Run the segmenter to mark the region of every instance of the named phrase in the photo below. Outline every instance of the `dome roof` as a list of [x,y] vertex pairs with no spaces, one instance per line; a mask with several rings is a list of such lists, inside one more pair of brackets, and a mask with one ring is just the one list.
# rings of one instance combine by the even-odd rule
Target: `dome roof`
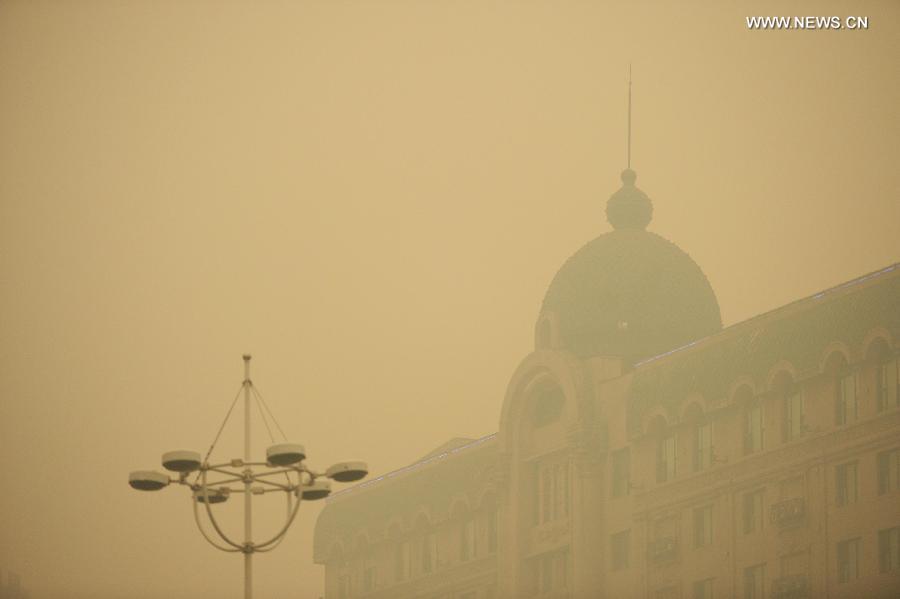
[[591,241],[566,261],[554,278],[545,296],[539,321],[549,314],[556,327],[555,345],[569,350],[582,357],[601,355],[620,356],[631,362],[662,353],[719,331],[722,327],[720,312],[714,292],[700,267],[679,247],[658,235],[644,230],[653,211],[648,197],[634,186],[635,173],[629,170],[623,173],[623,187],[610,198],[607,209],[608,218],[616,229]]

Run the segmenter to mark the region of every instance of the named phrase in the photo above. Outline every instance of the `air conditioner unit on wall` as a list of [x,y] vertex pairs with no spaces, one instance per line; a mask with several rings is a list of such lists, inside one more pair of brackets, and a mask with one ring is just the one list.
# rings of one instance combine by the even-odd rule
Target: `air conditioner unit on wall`
[[772,595],[773,599],[807,599],[810,597],[808,579],[806,575],[794,575],[777,579],[773,581],[772,590]]

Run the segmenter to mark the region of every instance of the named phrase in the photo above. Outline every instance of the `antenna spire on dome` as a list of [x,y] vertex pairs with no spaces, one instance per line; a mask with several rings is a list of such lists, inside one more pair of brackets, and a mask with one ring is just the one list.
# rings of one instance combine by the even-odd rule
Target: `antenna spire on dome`
[[631,170],[631,140],[632,118],[632,72],[631,65],[629,62],[628,96],[628,111],[627,134],[627,169]]
[[637,174],[631,168],[632,95],[632,78],[631,67],[629,63],[628,96],[627,145],[627,168],[621,173],[622,187],[610,197],[607,203],[606,213],[608,222],[617,230],[622,229],[645,229],[652,217],[652,202],[646,194],[635,186]]

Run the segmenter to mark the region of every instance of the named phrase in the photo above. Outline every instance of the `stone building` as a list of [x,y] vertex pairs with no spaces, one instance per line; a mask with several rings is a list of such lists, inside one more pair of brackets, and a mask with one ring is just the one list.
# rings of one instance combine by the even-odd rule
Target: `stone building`
[[13,572],[9,571],[5,577],[6,581],[4,583],[2,572],[0,572],[0,599],[29,599],[29,594],[22,585],[19,575]]
[[723,329],[715,294],[698,265],[676,245],[645,229],[652,217],[651,200],[635,186],[635,172],[624,171],[622,188],[609,199],[606,215],[614,230],[588,243],[563,265],[547,291],[535,330],[535,348],[514,370],[503,402],[498,432],[482,439],[454,439],[408,467],[334,495],[317,520],[313,559],[326,567],[326,598],[516,599],[521,598],[767,599],[900,597],[900,265],[894,265]]

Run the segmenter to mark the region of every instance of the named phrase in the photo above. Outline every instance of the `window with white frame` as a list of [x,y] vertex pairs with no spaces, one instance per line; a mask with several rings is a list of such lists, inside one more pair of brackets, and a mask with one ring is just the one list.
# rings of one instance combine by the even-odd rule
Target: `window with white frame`
[[803,394],[798,391],[792,391],[785,396],[784,403],[784,422],[783,435],[785,441],[790,441],[799,438],[805,429],[805,420]]
[[487,508],[486,519],[487,552],[490,554],[496,553],[498,544],[498,510],[496,506],[491,506]]
[[859,578],[860,538],[854,538],[837,543],[838,578],[839,582],[845,583]]
[[400,582],[405,581],[410,577],[411,565],[411,561],[410,544],[408,540],[404,540],[396,544],[395,551],[395,581]]
[[713,578],[706,578],[708,579],[698,580],[693,583],[693,588],[692,599],[713,599]]
[[568,588],[568,554],[567,550],[560,550],[546,553],[538,557],[536,566],[537,582],[537,590],[539,596],[548,595],[555,595],[560,591]]
[[535,510],[534,524],[542,524],[567,517],[569,508],[569,487],[568,464],[561,460],[549,460],[535,465]]
[[337,583],[337,595],[338,599],[349,599],[351,591],[351,577],[350,573],[346,571],[342,571],[338,576]]
[[758,564],[744,569],[743,583],[743,599],[765,599],[765,564]]
[[763,514],[763,497],[764,491],[761,489],[743,495],[743,530],[745,535],[754,532],[762,530],[764,521]]
[[857,393],[857,378],[855,372],[847,372],[838,377],[836,384],[835,412],[836,425],[845,425],[856,421],[858,416]]
[[762,405],[758,402],[754,402],[744,410],[744,450],[745,454],[749,454],[757,452],[763,449],[764,437],[763,414]]
[[616,571],[628,568],[630,559],[630,529],[613,534],[610,539],[610,546],[611,554],[610,566],[612,570]]
[[693,463],[694,471],[698,472],[709,468],[712,462],[712,454],[713,450],[712,439],[712,432],[713,428],[711,422],[706,421],[696,425],[694,431],[694,458]]
[[611,472],[611,494],[614,498],[628,495],[630,491],[630,449],[627,447],[613,452],[611,458],[612,465]]
[[460,527],[460,561],[467,561],[474,558],[476,554],[476,545],[474,520],[471,516],[467,515],[463,520]]
[[877,455],[878,487],[878,493],[881,495],[900,489],[900,448],[895,448],[887,451],[881,452]]
[[695,548],[705,547],[712,544],[713,533],[712,528],[713,524],[712,519],[712,506],[708,505],[699,508],[695,508],[693,512],[693,543]]
[[877,371],[877,405],[879,411],[883,411],[896,408],[900,405],[900,358],[893,357],[878,364]]
[[677,450],[677,441],[674,433],[670,433],[659,440],[657,447],[657,482],[660,483],[674,479],[676,472]]
[[835,471],[836,493],[836,502],[838,506],[842,506],[854,503],[858,500],[858,490],[857,461],[836,466]]
[[421,560],[421,573],[426,574],[432,573],[435,570],[437,553],[435,533],[431,531],[426,531],[421,538],[421,550],[420,554]]
[[893,527],[895,528],[886,529],[879,531],[878,535],[879,549],[879,562],[880,572],[900,571],[900,527]]

